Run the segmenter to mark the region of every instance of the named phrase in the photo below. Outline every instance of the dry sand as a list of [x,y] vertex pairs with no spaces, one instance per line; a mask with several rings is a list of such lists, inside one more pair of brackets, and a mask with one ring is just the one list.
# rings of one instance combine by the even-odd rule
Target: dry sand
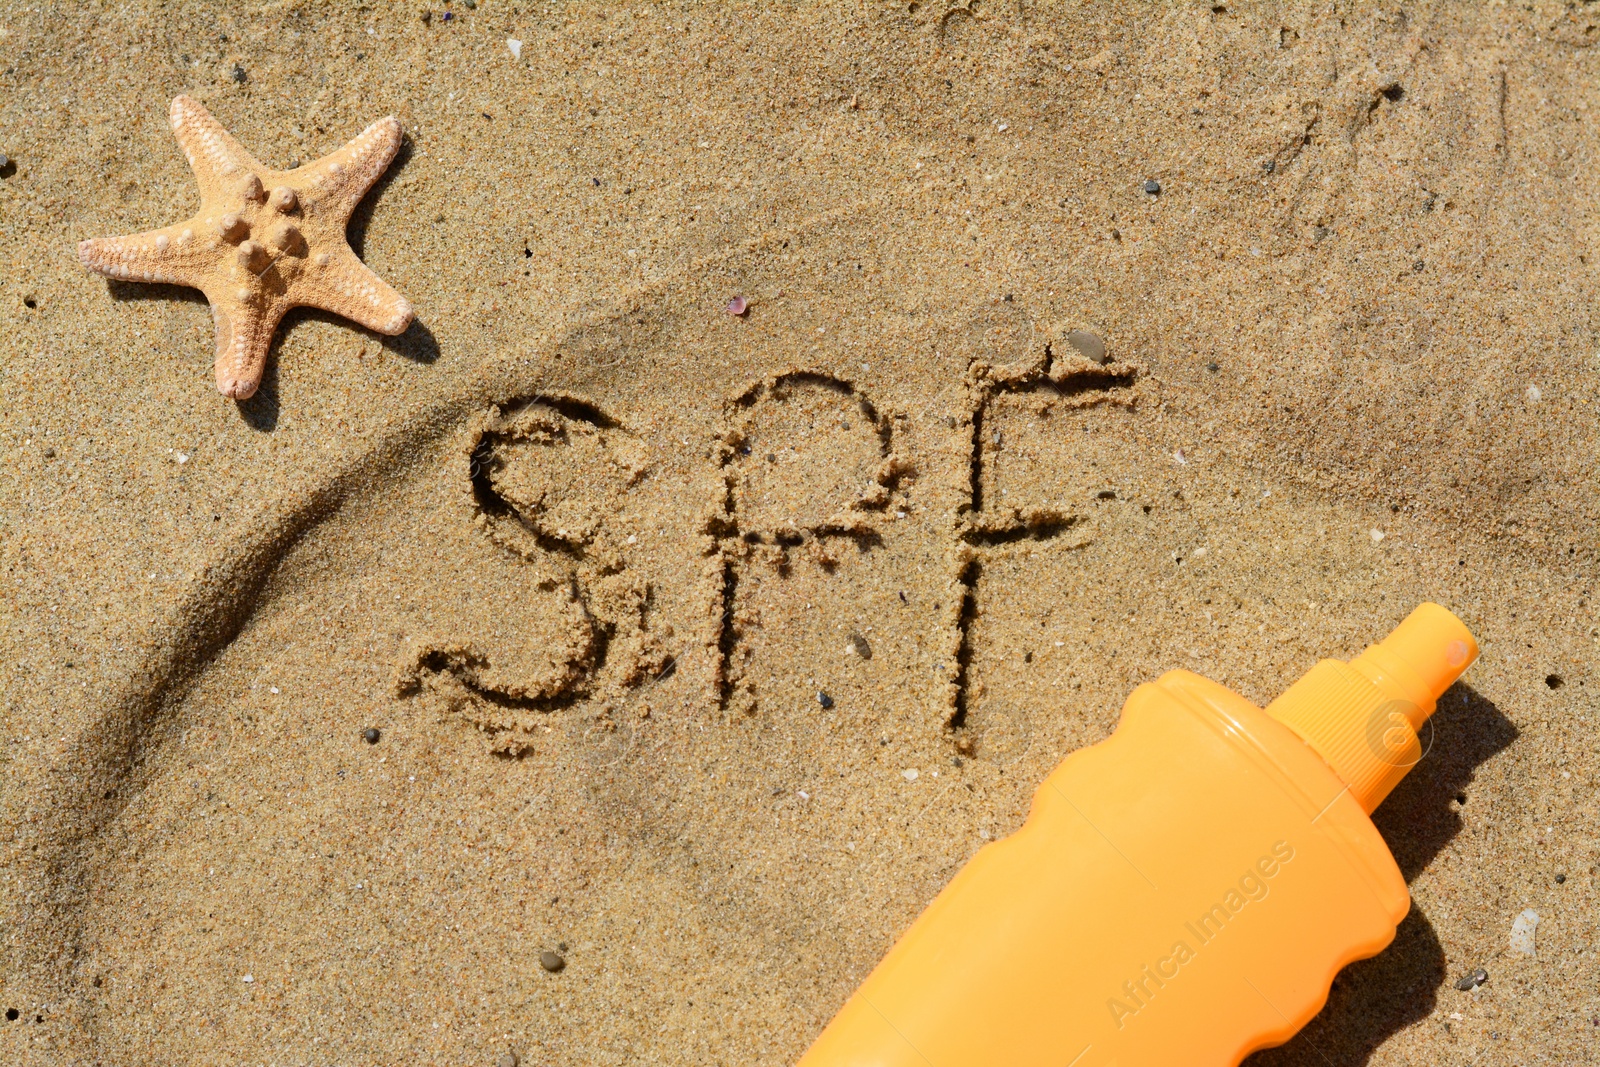
[[[1062,5],[612,6],[341,4],[288,1],[257,5],[9,3],[0,16],[0,549],[4,586],[0,668],[0,1062],[11,1064],[481,1064],[789,1064],[924,904],[981,844],[1018,826],[1036,782],[1068,751],[1106,737],[1130,688],[1174,666],[1196,669],[1264,703],[1321,656],[1352,656],[1425,598],[1452,606],[1480,635],[1484,656],[1440,705],[1427,758],[1377,814],[1416,900],[1393,947],[1345,970],[1316,1021],[1256,1064],[1572,1064],[1600,1060],[1596,906],[1596,388],[1600,381],[1600,4]],[[91,277],[74,262],[76,240],[168,224],[194,207],[193,183],[164,118],[176,93],[191,92],[266,163],[309,162],[389,111],[405,122],[409,146],[351,225],[364,260],[417,305],[419,323],[393,340],[316,313],[289,319],[261,396],[236,406],[213,391],[210,314],[192,293]],[[1539,912],[1536,958],[1507,954],[1514,916]],[[1103,335],[1108,367],[1073,355],[1070,329]],[[1461,993],[1454,980],[1482,966],[1489,983]]]

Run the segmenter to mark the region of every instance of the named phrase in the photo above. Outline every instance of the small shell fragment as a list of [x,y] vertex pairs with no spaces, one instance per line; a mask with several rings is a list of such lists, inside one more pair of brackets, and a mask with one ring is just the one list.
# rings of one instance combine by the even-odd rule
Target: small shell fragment
[[1541,917],[1532,909],[1525,909],[1514,920],[1509,939],[1509,951],[1511,955],[1535,956],[1535,934]]

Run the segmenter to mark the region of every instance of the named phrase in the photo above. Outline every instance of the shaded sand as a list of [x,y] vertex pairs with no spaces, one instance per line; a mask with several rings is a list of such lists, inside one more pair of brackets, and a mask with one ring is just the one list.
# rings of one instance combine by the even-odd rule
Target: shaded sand
[[[1068,751],[1107,736],[1131,687],[1173,666],[1198,670],[1264,703],[1323,655],[1352,656],[1426,597],[1453,607],[1480,636],[1484,657],[1440,703],[1425,760],[1376,814],[1416,900],[1391,949],[1346,970],[1308,1030],[1255,1064],[1574,1063],[1597,1059],[1595,551],[1600,14],[1592,5],[1224,8],[881,4],[823,10],[556,8],[482,0],[473,9],[275,3],[258,9],[10,7],[0,17],[0,463],[1,640],[0,1005],[0,1062],[23,1064],[491,1063],[511,1048],[528,1064],[791,1063],[918,910],[980,845],[1017,827],[1036,783]],[[409,132],[400,160],[355,216],[352,243],[418,309],[419,323],[390,340],[318,314],[290,316],[260,396],[237,406],[213,392],[209,312],[188,292],[95,279],[74,263],[75,241],[180,219],[196,198],[163,116],[176,92],[192,92],[264,162],[310,161],[391,110]],[[1506,955],[1512,919],[1539,912],[1536,958]],[[1074,328],[1104,336],[1109,364],[1085,361],[1063,339]],[[1482,966],[1489,983],[1461,993],[1454,980]]]

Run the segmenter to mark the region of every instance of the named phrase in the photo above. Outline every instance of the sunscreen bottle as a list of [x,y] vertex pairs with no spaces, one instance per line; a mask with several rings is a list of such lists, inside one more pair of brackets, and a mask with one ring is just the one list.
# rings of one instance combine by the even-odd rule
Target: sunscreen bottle
[[1478,655],[1474,637],[1447,609],[1425,602],[1385,638],[1349,663],[1325,659],[1263,710],[1218,683],[1178,669],[1133,691],[1111,738],[1065,758],[1037,791],[1028,819],[1015,835],[982,848],[933,901],[864,982],[799,1062],[806,1067],[1232,1067],[1252,1052],[1285,1042],[1320,1010],[1341,967],[1386,948],[1411,904],[1404,878],[1369,816],[1422,754],[1417,732],[1440,696]]

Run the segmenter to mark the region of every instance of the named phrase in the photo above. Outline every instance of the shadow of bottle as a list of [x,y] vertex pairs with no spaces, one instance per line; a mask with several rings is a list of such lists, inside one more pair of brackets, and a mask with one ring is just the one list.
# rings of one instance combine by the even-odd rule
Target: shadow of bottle
[[[1428,918],[1414,904],[1389,947],[1377,956],[1350,964],[1334,980],[1327,1004],[1317,1016],[1284,1045],[1260,1052],[1244,1060],[1245,1067],[1363,1067],[1388,1037],[1430,1015],[1448,978],[1443,948]],[[1412,882],[1463,828],[1460,812],[1477,767],[1511,744],[1519,732],[1494,704],[1463,683],[1446,691],[1422,736],[1427,754],[1374,813],[1373,820],[1388,844],[1407,882]]]

